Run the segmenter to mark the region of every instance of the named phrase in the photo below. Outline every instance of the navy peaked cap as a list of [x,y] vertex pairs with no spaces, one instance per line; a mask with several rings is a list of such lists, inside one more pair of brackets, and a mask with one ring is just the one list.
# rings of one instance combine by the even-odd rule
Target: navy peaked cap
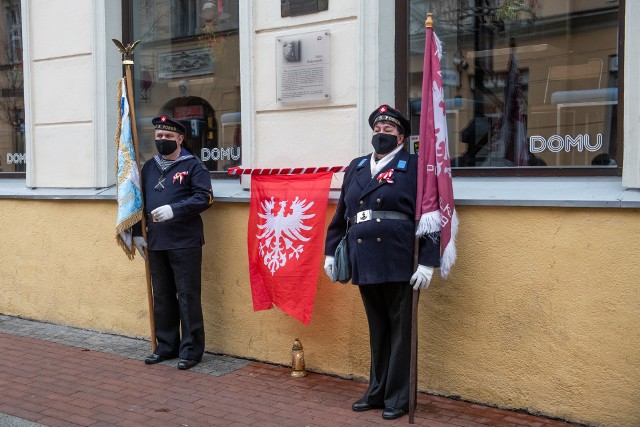
[[400,132],[406,137],[410,135],[410,122],[403,116],[401,112],[385,104],[383,104],[371,113],[368,120],[372,130],[377,122],[384,121],[391,123],[397,126]]
[[164,116],[159,116],[152,119],[152,122],[156,129],[165,130],[179,133],[183,135],[186,133],[186,129],[184,125],[179,121],[170,117],[163,115]]

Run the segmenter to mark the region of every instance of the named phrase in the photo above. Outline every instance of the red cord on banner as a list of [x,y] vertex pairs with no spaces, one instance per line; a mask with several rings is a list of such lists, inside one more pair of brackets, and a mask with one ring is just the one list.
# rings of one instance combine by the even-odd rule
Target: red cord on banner
[[282,175],[295,174],[309,174],[323,172],[330,172],[337,173],[346,171],[347,166],[332,166],[330,167],[316,167],[294,168],[247,168],[235,167],[229,168],[227,172],[229,176],[250,175],[277,175],[284,174]]

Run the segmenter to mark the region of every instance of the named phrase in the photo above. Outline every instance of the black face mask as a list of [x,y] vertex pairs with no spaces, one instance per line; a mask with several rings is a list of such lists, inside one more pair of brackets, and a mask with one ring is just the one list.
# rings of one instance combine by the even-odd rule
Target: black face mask
[[176,140],[161,139],[157,139],[155,142],[157,150],[161,155],[169,155],[176,151],[178,145]]
[[396,148],[398,144],[397,136],[389,134],[382,133],[378,133],[373,135],[372,140],[372,144],[376,153],[379,154],[388,154]]

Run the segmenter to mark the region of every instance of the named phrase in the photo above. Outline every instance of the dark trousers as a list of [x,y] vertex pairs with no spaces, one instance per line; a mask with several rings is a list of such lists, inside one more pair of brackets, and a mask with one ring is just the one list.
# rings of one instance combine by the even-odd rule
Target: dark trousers
[[369,386],[362,400],[374,405],[408,410],[409,401],[410,375],[412,288],[408,283],[401,283],[389,283],[377,285],[359,286],[368,321],[370,338],[371,358],[371,365]]
[[153,251],[148,251],[153,291],[155,329],[157,341],[156,354],[173,357],[178,356],[182,359],[200,360],[204,351],[204,326],[201,302],[201,279],[202,247],[184,249]]

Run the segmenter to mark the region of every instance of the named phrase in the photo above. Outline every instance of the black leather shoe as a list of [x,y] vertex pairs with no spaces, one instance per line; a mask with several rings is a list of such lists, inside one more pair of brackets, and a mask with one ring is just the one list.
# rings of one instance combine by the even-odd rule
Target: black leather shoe
[[177,366],[179,370],[187,370],[195,366],[200,362],[196,360],[180,359]]
[[363,400],[358,400],[358,401],[352,404],[352,410],[358,412],[368,411],[369,410],[378,408],[382,408],[382,406],[374,405],[370,404],[367,402]]
[[391,420],[396,419],[406,414],[405,410],[389,407],[387,407],[383,410],[382,414],[382,418],[387,420]]
[[159,363],[163,361],[172,359],[173,357],[158,355],[154,353],[144,359],[144,363],[147,364],[155,364]]

